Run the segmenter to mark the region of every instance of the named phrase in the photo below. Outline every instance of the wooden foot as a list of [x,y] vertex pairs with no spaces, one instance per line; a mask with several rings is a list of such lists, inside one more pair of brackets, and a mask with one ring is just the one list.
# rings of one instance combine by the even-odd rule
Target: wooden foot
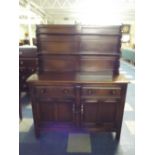
[[19,115],[21,121],[22,119],[22,108],[19,102]]
[[35,130],[35,137],[38,139],[40,136],[40,134],[38,130]]
[[116,133],[116,140],[119,141],[120,139],[120,131]]

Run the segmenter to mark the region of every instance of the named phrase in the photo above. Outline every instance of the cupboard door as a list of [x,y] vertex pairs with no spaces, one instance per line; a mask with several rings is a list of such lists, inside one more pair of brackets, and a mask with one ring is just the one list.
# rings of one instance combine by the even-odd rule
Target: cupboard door
[[104,123],[109,122],[114,122],[115,120],[116,115],[117,105],[118,104],[116,99],[107,99],[104,101],[100,101],[99,104],[99,119],[101,123],[104,122]]
[[63,100],[65,101],[58,101],[44,102],[40,102],[39,105],[40,121],[42,122],[49,121],[59,123],[63,122],[70,123],[74,121],[73,110],[73,106],[74,106],[72,102],[73,101],[67,101]]
[[96,100],[87,100],[83,102],[82,103],[81,107],[82,119],[82,124],[85,123],[94,123],[98,121],[99,120],[98,115],[99,108],[98,103]]
[[104,126],[106,127],[110,125],[112,128],[115,123],[116,116],[116,112],[118,103],[116,99],[109,99],[111,98],[103,100],[89,100],[89,99],[82,102],[82,124],[87,126]]

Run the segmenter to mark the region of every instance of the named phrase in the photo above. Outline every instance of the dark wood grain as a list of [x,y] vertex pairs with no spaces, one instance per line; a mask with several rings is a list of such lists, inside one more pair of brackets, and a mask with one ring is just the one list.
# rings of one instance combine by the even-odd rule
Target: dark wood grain
[[27,81],[29,83],[33,114],[35,133],[38,138],[40,130],[47,128],[61,130],[65,129],[69,130],[75,128],[87,131],[103,131],[116,132],[116,137],[119,141],[120,136],[125,100],[127,85],[128,81],[121,75],[119,75],[121,34],[121,26],[109,26],[105,27],[101,26],[63,25],[38,25],[36,30],[37,34],[38,62],[38,74],[34,74],[29,77]]

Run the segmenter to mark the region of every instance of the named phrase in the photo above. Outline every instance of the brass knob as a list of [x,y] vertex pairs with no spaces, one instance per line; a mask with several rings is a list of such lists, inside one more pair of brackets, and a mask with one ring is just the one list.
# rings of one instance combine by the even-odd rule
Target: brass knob
[[75,110],[75,104],[73,104],[72,107],[72,111],[74,114]]
[[113,92],[114,95],[117,95],[117,91],[115,89]]
[[46,89],[42,89],[41,92],[42,94],[46,93]]
[[66,94],[70,93],[69,92],[69,90],[65,89],[62,91]]
[[89,90],[87,91],[88,95],[92,95],[93,93],[93,91],[91,90]]
[[84,107],[82,103],[81,108],[81,112],[83,115],[84,109]]
[[112,95],[116,95],[116,90],[112,90],[111,93]]

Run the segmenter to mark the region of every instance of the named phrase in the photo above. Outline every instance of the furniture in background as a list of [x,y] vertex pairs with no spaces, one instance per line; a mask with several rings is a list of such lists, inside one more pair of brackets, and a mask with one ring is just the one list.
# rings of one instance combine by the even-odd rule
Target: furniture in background
[[[29,40],[26,40],[22,39],[20,40],[19,41],[19,46],[22,46],[20,47],[24,46],[29,45],[31,49],[32,45],[31,47],[30,44]],[[32,41],[34,46],[36,46],[37,42],[36,44],[36,38],[33,38]]]
[[33,114],[35,133],[37,138],[42,130],[46,128],[53,129],[63,129],[67,127],[68,130],[77,129],[81,129],[87,131],[112,131],[116,132],[116,137],[119,141],[120,136],[127,86],[128,81],[121,75],[119,75],[119,64],[121,40],[121,26],[111,26],[103,27],[67,25],[38,25],[37,28],[38,67],[38,74],[34,74],[29,77],[27,81],[29,82]]
[[[26,93],[30,92],[28,90],[28,86],[26,80],[30,75],[36,72],[37,66],[37,49],[34,45],[33,47],[31,46],[23,46],[19,47],[19,101],[21,98],[21,92],[26,92]],[[19,111],[20,117],[22,120],[22,113],[21,102],[19,105]]]
[[135,50],[133,49],[126,49],[128,48],[124,49],[125,48],[121,49],[122,57],[122,59],[129,62],[134,65],[135,65]]

